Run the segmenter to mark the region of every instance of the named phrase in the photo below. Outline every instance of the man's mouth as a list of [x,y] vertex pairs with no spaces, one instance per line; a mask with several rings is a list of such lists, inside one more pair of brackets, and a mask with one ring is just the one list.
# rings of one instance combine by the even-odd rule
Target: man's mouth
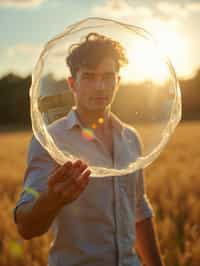
[[107,99],[107,97],[106,97],[98,96],[100,97],[95,97],[95,100],[102,101],[108,100]]

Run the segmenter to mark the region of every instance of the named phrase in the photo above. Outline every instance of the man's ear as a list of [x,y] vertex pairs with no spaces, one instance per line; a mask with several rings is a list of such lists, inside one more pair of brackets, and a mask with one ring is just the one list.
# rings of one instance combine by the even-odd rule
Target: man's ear
[[119,84],[121,80],[121,76],[118,75],[118,84]]
[[117,83],[118,89],[120,84],[121,78],[122,77],[118,75],[117,78]]
[[67,78],[67,82],[68,86],[72,92],[73,93],[75,93],[76,89],[75,88],[75,78],[71,76]]

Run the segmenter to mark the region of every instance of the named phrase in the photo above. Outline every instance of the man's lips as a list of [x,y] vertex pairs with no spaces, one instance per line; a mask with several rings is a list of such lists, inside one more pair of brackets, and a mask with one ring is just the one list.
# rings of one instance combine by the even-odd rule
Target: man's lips
[[96,100],[107,100],[109,98],[100,96],[98,97],[93,98]]

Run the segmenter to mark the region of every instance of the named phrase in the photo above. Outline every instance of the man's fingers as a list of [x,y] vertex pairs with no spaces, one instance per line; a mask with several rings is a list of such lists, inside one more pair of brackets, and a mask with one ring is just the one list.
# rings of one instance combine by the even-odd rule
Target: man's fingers
[[82,173],[80,175],[73,178],[71,177],[68,179],[63,180],[63,182],[59,182],[54,185],[53,191],[56,193],[68,193],[69,189],[71,189],[71,187],[76,187],[74,188],[78,189],[85,185],[83,183],[83,185],[81,184],[88,180],[83,181],[85,180],[83,179],[87,179],[91,173],[89,169],[85,169],[86,167],[86,165],[85,165],[81,167]]
[[[67,190],[69,187],[70,186],[74,184],[75,182],[76,184],[76,180],[81,174],[82,173],[83,173],[87,167],[87,165],[85,164],[83,164],[78,167],[78,165],[74,170],[72,166],[71,171],[71,176],[70,174],[69,178],[63,178],[62,187],[63,190]],[[59,188],[57,189],[60,189],[60,186],[58,186]]]
[[73,194],[79,193],[80,194],[85,188],[89,182],[89,176],[91,173],[92,172],[88,169],[86,169],[79,177],[75,179],[75,181],[69,188],[69,189],[64,191],[63,194],[63,195],[67,197],[67,196],[71,196],[72,198]]
[[87,169],[81,173],[79,177],[75,180],[76,184],[81,188],[86,186],[89,181],[89,177],[91,173],[90,169]]
[[68,173],[70,174],[70,171],[72,167],[72,163],[71,161],[67,161],[64,165],[59,167],[54,170],[52,174],[48,177],[48,184],[51,186],[55,185],[55,183],[56,183],[63,180],[63,176],[65,176],[67,172]]
[[57,194],[63,204],[67,204],[67,202],[71,202],[77,198],[82,192],[85,188],[89,181],[89,176],[91,172],[87,167],[88,167],[83,161],[79,160],[78,160],[74,162],[67,162],[61,167],[57,169],[54,173],[54,175],[51,175],[48,182],[50,187],[52,188],[53,192]]
[[75,179],[80,176],[80,175],[87,167],[87,165],[86,164],[82,162],[83,163],[76,165],[78,166],[73,166],[72,169],[72,173],[71,178]]
[[64,203],[71,202],[76,199],[79,194],[81,194],[87,185],[89,181],[89,176],[91,172],[89,169],[86,169],[77,179],[73,180],[71,178],[71,182],[67,183],[67,182],[58,183],[54,188],[54,192],[62,197],[62,200]]

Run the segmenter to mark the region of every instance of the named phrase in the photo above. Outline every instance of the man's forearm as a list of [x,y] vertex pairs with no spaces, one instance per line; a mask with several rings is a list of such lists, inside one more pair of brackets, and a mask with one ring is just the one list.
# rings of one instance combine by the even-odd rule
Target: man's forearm
[[22,205],[18,207],[16,215],[18,228],[19,232],[25,239],[29,239],[36,236],[39,236],[48,231],[49,227],[50,227],[52,222],[60,208],[60,206],[56,206],[50,199],[47,193],[48,192],[42,192],[38,198],[35,201],[23,204]]
[[140,222],[136,223],[136,243],[135,247],[145,266],[164,266],[164,264],[161,258],[161,257],[158,240],[157,239],[152,218],[148,218]]
[[25,239],[29,239],[35,236],[38,236],[48,231],[49,227],[56,216],[59,210],[64,206],[75,201],[84,190],[89,182],[89,177],[91,172],[88,168],[87,164],[80,160],[73,161],[75,162],[68,161],[60,167],[56,168],[54,172],[48,177],[48,188],[46,192],[42,192],[38,198],[34,201],[30,203],[26,203],[19,206],[16,211],[16,220],[18,227],[19,232]]

